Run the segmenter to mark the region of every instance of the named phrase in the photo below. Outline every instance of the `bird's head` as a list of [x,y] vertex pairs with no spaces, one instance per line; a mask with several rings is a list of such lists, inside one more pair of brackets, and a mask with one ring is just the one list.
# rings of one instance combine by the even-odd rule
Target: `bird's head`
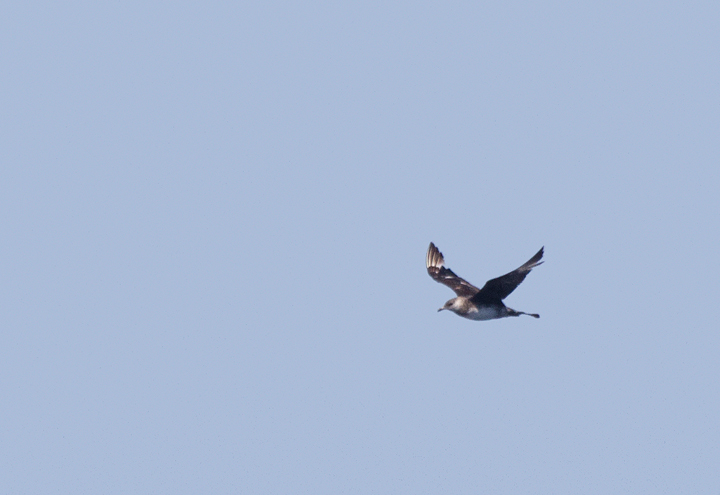
[[447,301],[442,308],[438,309],[438,313],[439,312],[443,310],[448,310],[455,311],[457,307],[457,304],[458,298],[454,298]]

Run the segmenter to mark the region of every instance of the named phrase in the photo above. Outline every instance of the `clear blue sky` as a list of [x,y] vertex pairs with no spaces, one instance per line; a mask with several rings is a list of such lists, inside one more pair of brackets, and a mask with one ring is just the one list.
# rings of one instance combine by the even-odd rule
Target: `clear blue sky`
[[[0,16],[2,83],[0,198],[0,322],[0,493],[499,494],[720,493],[720,255],[720,8],[718,2],[246,2],[14,2]],[[477,323],[437,310],[453,293],[428,277],[423,261],[430,240],[441,248],[451,269],[477,285],[517,267],[545,245],[546,259],[507,300],[508,306],[542,315]]]

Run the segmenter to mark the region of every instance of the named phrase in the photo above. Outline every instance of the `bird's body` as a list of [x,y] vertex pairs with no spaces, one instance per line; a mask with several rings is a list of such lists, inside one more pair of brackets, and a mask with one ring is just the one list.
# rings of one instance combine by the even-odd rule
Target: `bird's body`
[[[469,319],[481,321],[486,320],[495,319],[507,316],[503,310],[508,309],[497,305],[486,305],[478,306],[473,304],[468,300],[466,298],[467,304],[463,310],[461,315]],[[459,311],[457,314],[461,314]]]
[[444,259],[442,254],[431,242],[426,257],[426,266],[429,274],[434,280],[447,286],[453,290],[458,296],[448,301],[437,311],[449,310],[463,317],[473,320],[489,320],[513,316],[528,315],[539,319],[539,314],[526,313],[509,308],[502,302],[525,278],[531,269],[541,264],[544,248],[540,249],[530,260],[517,269],[502,276],[488,281],[481,290],[469,283],[444,266]]

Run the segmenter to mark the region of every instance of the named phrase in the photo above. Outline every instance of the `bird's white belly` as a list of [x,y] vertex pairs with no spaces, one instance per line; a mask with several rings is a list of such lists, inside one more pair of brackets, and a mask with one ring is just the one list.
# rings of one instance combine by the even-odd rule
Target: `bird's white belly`
[[479,308],[471,308],[464,316],[469,319],[476,320],[487,320],[500,318],[502,317],[501,312],[498,308],[492,307],[481,307]]

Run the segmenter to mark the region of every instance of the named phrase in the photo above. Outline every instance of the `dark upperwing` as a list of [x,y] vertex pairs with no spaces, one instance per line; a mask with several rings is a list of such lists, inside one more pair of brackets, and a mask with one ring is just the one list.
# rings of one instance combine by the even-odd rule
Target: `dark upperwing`
[[518,285],[523,281],[531,269],[543,263],[540,261],[544,253],[544,247],[542,247],[530,260],[515,270],[497,278],[488,281],[471,299],[474,302],[496,301],[504,299],[515,290]]

